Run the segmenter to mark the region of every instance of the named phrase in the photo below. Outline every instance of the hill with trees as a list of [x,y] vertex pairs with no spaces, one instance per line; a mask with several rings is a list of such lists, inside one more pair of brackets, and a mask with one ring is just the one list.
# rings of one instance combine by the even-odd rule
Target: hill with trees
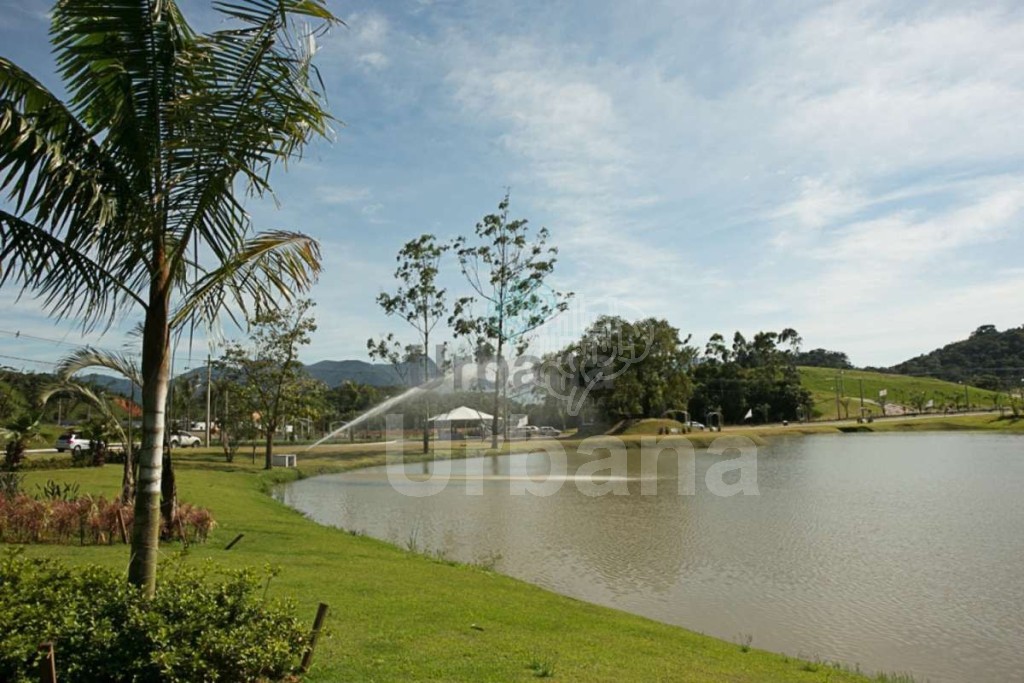
[[822,348],[818,348],[813,350],[796,352],[793,356],[794,363],[798,366],[805,366],[829,368],[842,369],[851,369],[854,367],[850,361],[848,355],[844,352],[827,350]]
[[953,382],[960,382],[996,391],[1008,391],[1020,387],[1024,373],[1024,326],[1000,331],[993,325],[981,325],[967,339],[955,342],[891,367],[890,372],[906,375],[929,376]]

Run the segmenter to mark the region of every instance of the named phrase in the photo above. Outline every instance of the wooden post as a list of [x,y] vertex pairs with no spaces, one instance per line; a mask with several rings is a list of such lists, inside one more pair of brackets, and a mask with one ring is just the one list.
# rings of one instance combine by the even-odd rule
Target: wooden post
[[318,638],[329,609],[327,604],[320,603],[318,607],[308,645],[303,655],[300,667],[301,672],[306,673],[310,667]]
[[225,548],[225,550],[230,550],[244,537],[244,533],[239,533]]
[[122,543],[127,544],[128,542],[128,538],[126,526],[122,512],[121,508],[119,506],[116,510],[116,515],[118,523]]
[[54,650],[52,641],[38,645],[38,651],[44,653],[39,665],[39,677],[41,683],[56,683],[57,681]]

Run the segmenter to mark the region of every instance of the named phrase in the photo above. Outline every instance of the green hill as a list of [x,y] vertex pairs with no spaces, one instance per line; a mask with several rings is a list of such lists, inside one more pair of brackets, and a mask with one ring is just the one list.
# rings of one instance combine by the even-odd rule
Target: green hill
[[932,376],[951,381],[964,381],[973,385],[995,390],[1017,390],[1024,375],[1024,327],[1012,328],[1000,332],[994,325],[983,325],[972,332],[968,339],[955,342],[892,367],[891,371],[899,374]]
[[[840,387],[839,413],[842,418],[855,418],[859,414],[862,385],[865,407],[874,415],[881,415],[879,391],[886,390],[888,395],[884,399],[887,404],[904,406],[910,410],[918,410],[929,401],[933,402],[933,410],[942,411],[944,407],[959,409],[965,405],[965,388],[962,384],[926,377],[919,377],[860,370],[840,370],[832,368],[801,366],[799,370],[803,386],[810,390],[814,399],[814,418],[835,419],[837,410],[836,401],[836,384],[838,379]],[[966,394],[972,408],[979,409],[989,409],[1006,403],[1006,395],[972,386],[967,386]]]

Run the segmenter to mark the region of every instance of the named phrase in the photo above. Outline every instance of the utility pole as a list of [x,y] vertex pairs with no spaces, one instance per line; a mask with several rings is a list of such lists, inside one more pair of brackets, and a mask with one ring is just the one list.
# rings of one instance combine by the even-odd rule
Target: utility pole
[[965,381],[964,384],[965,406],[965,412],[969,412],[970,408],[968,389],[968,385]]
[[208,362],[207,366],[208,374],[207,378],[206,395],[205,447],[209,448],[211,443],[211,395],[212,373],[212,359],[210,354],[208,354]]
[[838,376],[834,378],[835,383],[836,399],[836,419],[838,422],[841,418],[840,409],[840,379]]
[[863,418],[864,416],[864,400],[863,377],[859,381],[860,405],[860,417]]
[[226,435],[225,434],[224,430],[229,423],[229,389],[225,384],[224,389],[224,412],[221,421],[221,440],[223,445],[226,436],[229,441],[230,445],[230,438],[237,438],[237,434],[233,437],[230,432]]

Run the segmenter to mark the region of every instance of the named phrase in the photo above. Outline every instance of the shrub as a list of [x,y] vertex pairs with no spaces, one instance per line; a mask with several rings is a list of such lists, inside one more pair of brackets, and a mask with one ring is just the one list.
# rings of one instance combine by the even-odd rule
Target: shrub
[[79,448],[72,451],[71,462],[73,467],[88,467],[93,461],[92,456],[90,451]]
[[262,578],[250,570],[219,573],[210,566],[200,569],[182,565],[162,566],[156,596],[149,602],[116,571],[94,566],[70,568],[52,560],[24,558],[19,552],[7,552],[0,560],[0,681],[28,681],[37,679],[39,642],[54,641],[60,681],[234,681],[281,680],[293,671],[306,640],[306,632],[295,617],[293,605],[262,598],[272,574]]
[[[49,480],[44,487],[40,487],[41,494],[35,498],[23,493],[0,497],[0,542],[15,543],[54,543],[65,544],[77,542],[82,545],[112,543],[120,539],[119,511],[127,529],[132,528],[134,512],[132,505],[125,505],[116,500],[108,500],[104,497],[77,496],[77,485],[61,485]],[[206,542],[210,530],[217,525],[208,509],[184,503],[178,506],[171,528],[165,530],[164,538],[184,540],[188,543]]]
[[75,499],[79,497],[78,495],[80,487],[78,483],[60,483],[50,479],[43,485],[36,484],[36,487],[39,492],[35,497],[41,499],[61,500],[65,501]]
[[24,460],[20,466],[21,471],[34,470],[57,470],[66,469],[73,466],[73,461],[70,454],[62,454],[48,457],[36,457]]

